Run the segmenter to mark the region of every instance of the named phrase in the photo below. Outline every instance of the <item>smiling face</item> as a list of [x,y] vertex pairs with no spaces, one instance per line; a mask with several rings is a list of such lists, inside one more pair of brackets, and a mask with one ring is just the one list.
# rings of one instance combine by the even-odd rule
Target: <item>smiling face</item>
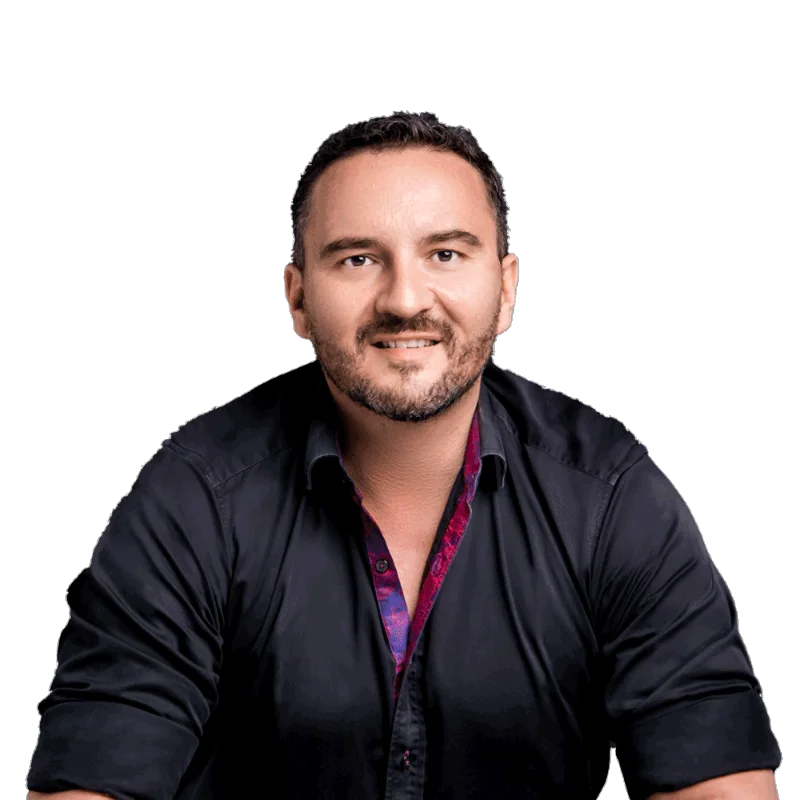
[[[517,258],[509,254],[500,263],[497,252],[496,219],[480,173],[459,155],[418,147],[361,152],[334,162],[323,172],[312,192],[309,218],[304,237],[305,265],[303,273],[292,263],[285,268],[285,287],[297,334],[310,340],[329,384],[357,405],[396,421],[423,421],[445,410],[474,387],[492,354],[495,337],[510,327],[518,274]],[[425,347],[385,347],[386,340],[417,344],[427,339]]]

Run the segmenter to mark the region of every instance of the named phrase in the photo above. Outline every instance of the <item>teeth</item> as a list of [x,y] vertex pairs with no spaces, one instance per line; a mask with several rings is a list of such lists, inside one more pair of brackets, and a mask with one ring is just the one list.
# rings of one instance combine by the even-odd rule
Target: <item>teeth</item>
[[412,348],[432,346],[435,342],[428,340],[409,340],[405,341],[381,342],[377,345],[385,348]]

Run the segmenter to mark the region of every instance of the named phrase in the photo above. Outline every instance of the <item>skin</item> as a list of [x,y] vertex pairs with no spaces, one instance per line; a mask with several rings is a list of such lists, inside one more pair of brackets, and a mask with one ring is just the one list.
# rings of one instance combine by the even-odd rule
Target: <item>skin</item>
[[[769,770],[756,770],[731,774],[700,783],[675,792],[657,793],[649,796],[648,800],[779,800],[773,772]],[[43,800],[48,797],[57,800],[107,800],[107,796],[79,791],[71,791],[54,794],[43,794],[36,792],[29,792],[26,800]]]
[[[381,508],[390,501],[398,513],[427,502],[436,505],[449,490],[463,460],[468,432],[479,394],[481,374],[493,351],[494,340],[511,325],[518,278],[518,259],[512,254],[498,259],[496,219],[479,172],[460,156],[417,147],[402,150],[364,151],[330,164],[312,190],[309,223],[305,232],[305,271],[290,263],[285,270],[285,288],[296,334],[311,341],[344,425],[343,455],[348,471],[364,494]],[[370,344],[376,335],[433,334],[442,343],[403,359]],[[374,239],[370,246],[352,247],[321,257],[323,245],[345,237]],[[452,230],[468,231],[480,241],[472,243],[458,239],[425,244],[426,236]]]
[[29,791],[27,795],[27,800],[115,800],[111,796],[88,792],[81,790],[71,790],[67,791],[54,793],[42,793]]
[[[779,800],[773,772],[769,770],[755,770],[727,775],[697,784],[675,792],[657,793],[649,796],[648,800]],[[26,800],[43,800],[48,797],[57,800],[107,800],[107,796],[79,791],[71,791],[54,794],[43,794],[36,792],[29,792]]]
[[753,770],[726,775],[673,792],[656,793],[649,796],[648,800],[779,800],[773,770]]

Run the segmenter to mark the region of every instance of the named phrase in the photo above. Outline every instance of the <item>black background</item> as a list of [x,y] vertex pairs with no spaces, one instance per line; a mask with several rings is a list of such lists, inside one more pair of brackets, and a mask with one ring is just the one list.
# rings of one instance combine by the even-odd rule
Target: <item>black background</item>
[[[73,100],[55,118],[51,145],[42,156],[39,247],[55,274],[41,283],[39,313],[24,326],[37,354],[31,364],[38,372],[24,405],[37,486],[41,487],[24,540],[31,588],[24,648],[29,698],[48,685],[47,665],[56,662],[56,625],[63,623],[65,580],[87,556],[121,487],[127,486],[169,428],[212,400],[225,401],[244,384],[312,359],[311,345],[296,342],[281,295],[288,245],[288,191],[313,144],[344,123],[391,107],[346,105],[331,111],[188,111],[178,100],[99,104]],[[772,574],[777,565],[781,530],[763,519],[761,426],[754,424],[739,330],[725,312],[724,274],[730,274],[730,258],[747,249],[726,215],[732,184],[720,167],[725,147],[710,124],[687,129],[679,117],[600,124],[590,116],[563,128],[550,120],[544,130],[500,107],[433,105],[443,121],[470,118],[512,187],[512,245],[520,254],[519,326],[496,347],[495,360],[561,385],[615,410],[657,452],[655,460],[681,482],[713,542],[712,557],[727,569],[762,678],[769,679],[768,707],[783,708],[779,660],[780,631]]]

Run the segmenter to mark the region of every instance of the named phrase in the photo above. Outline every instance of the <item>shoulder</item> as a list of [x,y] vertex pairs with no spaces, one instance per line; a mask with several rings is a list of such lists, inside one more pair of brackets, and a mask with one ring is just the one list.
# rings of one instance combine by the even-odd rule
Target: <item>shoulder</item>
[[163,444],[177,451],[205,472],[210,482],[215,485],[259,462],[288,449],[303,446],[309,422],[319,396],[321,372],[314,361],[260,384],[242,395],[197,416],[178,427]]
[[490,362],[485,371],[483,379],[506,426],[519,440],[522,445],[542,452],[564,465],[580,471],[611,485],[615,484],[620,475],[647,452],[646,448],[624,424],[616,418],[604,415],[587,404],[563,393],[546,387]]

